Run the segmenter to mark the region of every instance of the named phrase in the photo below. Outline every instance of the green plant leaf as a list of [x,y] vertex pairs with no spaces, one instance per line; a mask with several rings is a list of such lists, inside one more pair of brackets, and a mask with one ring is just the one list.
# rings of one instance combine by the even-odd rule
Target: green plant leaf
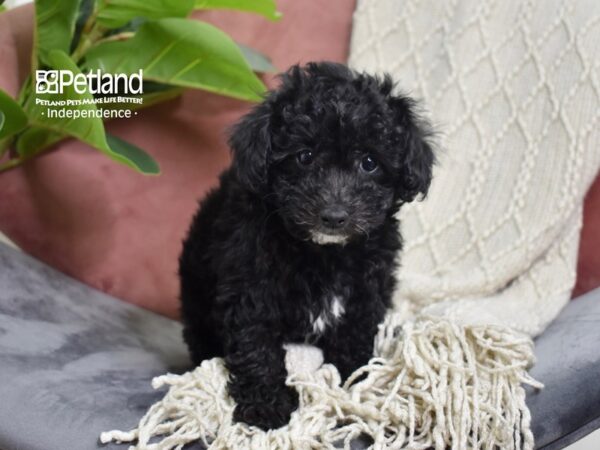
[[[37,94],[35,98],[31,97],[26,101],[25,108],[30,122],[34,127],[52,132],[45,134],[38,130],[31,131],[17,149],[30,155],[36,152],[36,145],[45,146],[57,140],[57,135],[67,135],[78,139],[97,149],[114,160],[145,174],[158,174],[158,166],[149,155],[140,150],[136,152],[120,147],[113,149],[107,141],[103,123],[101,119],[93,115],[97,110],[96,105],[92,103],[93,97],[90,93],[77,93],[73,85],[65,86],[62,94]],[[40,103],[45,100],[50,101],[86,101],[90,103],[71,107],[87,117],[68,118],[50,117],[46,114],[48,107]],[[81,72],[73,60],[62,51],[55,50],[48,53],[47,57],[49,66],[56,70],[70,70],[74,76],[81,74]]]
[[18,136],[15,145],[18,155],[24,159],[28,159],[41,152],[51,145],[67,137],[67,135],[45,128],[35,126],[31,126]]
[[142,68],[144,80],[153,81],[179,86],[202,89],[245,100],[258,101],[262,99],[261,95],[266,89],[264,85],[252,71],[239,48],[232,39],[219,29],[206,23],[188,19],[169,18],[156,21],[149,21],[143,24],[133,38],[125,41],[104,42],[89,50],[85,58],[85,68],[94,70],[98,69],[106,73],[136,73]]
[[2,127],[0,127],[0,140],[11,136],[25,128],[29,122],[26,114],[18,103],[9,95],[0,89],[0,110],[4,117],[4,123]]
[[140,148],[118,137],[107,133],[106,136],[107,142],[111,149],[119,154],[124,156],[130,160],[135,161],[142,168],[144,173],[150,173],[157,174],[161,172],[158,165],[154,159]]
[[0,13],[5,11],[7,10],[6,6],[2,5],[0,5]]
[[266,73],[272,73],[278,71],[273,65],[270,59],[263,54],[251,48],[244,45],[238,43],[239,48],[252,69],[257,72]]
[[126,32],[132,35],[141,27],[141,25],[148,21],[148,19],[141,17],[136,17],[128,22],[128,23],[120,27],[115,28],[108,30],[105,34],[105,39],[112,36],[119,35],[124,36]]
[[107,28],[116,28],[121,27],[137,17],[143,17],[147,19],[157,19],[169,17],[178,17],[180,18],[188,16],[194,8],[194,0],[99,0],[97,22],[101,25]]
[[[184,88],[169,86],[167,89],[156,91],[146,91],[144,87],[144,94],[140,95],[130,96],[133,98],[138,98],[142,99],[142,103],[131,103],[126,106],[133,111],[149,107],[155,104],[164,102],[180,96],[184,92]],[[122,104],[109,102],[111,103],[103,104],[104,109],[114,110],[122,109]]]
[[0,110],[0,132],[1,132],[4,125],[5,119],[4,113]]
[[34,47],[34,55],[37,55],[40,60],[46,62],[46,58],[49,52],[53,50],[59,50],[68,53],[74,33],[75,25],[79,12],[79,4],[80,0],[35,0],[36,21]]
[[72,53],[81,40],[84,27],[93,13],[95,8],[96,0],[80,0],[79,8],[74,29],[73,38],[71,42],[71,51],[67,53]]
[[271,20],[279,20],[282,15],[276,8],[275,0],[195,0],[195,9],[230,9],[260,14]]

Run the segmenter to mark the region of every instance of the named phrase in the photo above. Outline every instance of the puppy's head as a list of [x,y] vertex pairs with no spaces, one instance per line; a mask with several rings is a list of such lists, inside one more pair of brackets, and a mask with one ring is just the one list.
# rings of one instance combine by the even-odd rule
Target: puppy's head
[[244,187],[261,195],[274,207],[289,231],[296,236],[322,244],[343,243],[356,236],[368,234],[396,212],[401,203],[413,201],[419,194],[425,195],[429,187],[434,156],[428,140],[430,134],[428,125],[416,115],[414,101],[407,97],[392,93],[394,85],[388,76],[381,78],[354,72],[342,65],[331,63],[311,63],[303,67],[294,66],[283,75],[280,87],[270,93],[264,101],[234,127],[230,142],[233,152],[233,170]]

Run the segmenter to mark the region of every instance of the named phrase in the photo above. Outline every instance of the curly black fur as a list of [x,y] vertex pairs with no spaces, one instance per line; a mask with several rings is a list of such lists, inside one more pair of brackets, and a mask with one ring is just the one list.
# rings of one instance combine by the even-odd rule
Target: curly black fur
[[281,77],[282,83],[234,127],[230,142],[233,152],[233,165],[220,176],[220,187],[207,194],[193,222],[180,259],[181,294],[184,337],[195,363],[217,356],[223,357],[230,372],[229,392],[237,403],[233,419],[268,429],[284,425],[299,402],[296,391],[285,385],[284,342],[310,342],[322,348],[326,362],[333,363],[345,379],[372,356],[374,335],[390,302],[394,281],[395,258],[401,246],[395,214],[402,203],[428,191],[434,157],[429,141],[429,128],[416,114],[412,99],[392,93],[394,85],[389,76],[378,78],[332,63],[312,63],[302,67],[294,66]]

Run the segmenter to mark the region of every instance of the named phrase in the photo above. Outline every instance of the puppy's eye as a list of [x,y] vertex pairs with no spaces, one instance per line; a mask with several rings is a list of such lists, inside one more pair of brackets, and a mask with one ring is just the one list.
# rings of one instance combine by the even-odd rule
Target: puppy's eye
[[310,150],[302,150],[304,151],[300,151],[297,155],[297,159],[300,164],[304,165],[308,165],[312,163],[314,159],[314,155],[312,151]]
[[374,172],[377,168],[378,167],[378,163],[372,156],[368,155],[361,160],[361,166],[360,164],[361,169],[365,172],[370,173]]

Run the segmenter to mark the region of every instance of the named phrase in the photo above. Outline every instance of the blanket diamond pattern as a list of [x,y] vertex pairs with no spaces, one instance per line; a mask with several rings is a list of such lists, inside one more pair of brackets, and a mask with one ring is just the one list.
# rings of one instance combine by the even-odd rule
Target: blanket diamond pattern
[[[440,150],[439,162],[428,202],[407,206],[402,213],[403,231],[406,242],[398,301],[408,299],[416,309],[441,300],[453,302],[453,306],[434,305],[428,310],[479,321],[474,314],[461,315],[473,303],[468,299],[502,297],[505,302],[519,293],[520,300],[539,310],[540,302],[547,303],[544,313],[535,312],[537,320],[502,317],[507,315],[499,306],[496,320],[536,335],[567,300],[574,281],[581,200],[599,165],[600,70],[600,4],[592,0],[569,1],[425,0],[360,0],[355,16],[350,64],[356,69],[392,73],[402,88],[422,99],[429,117],[440,132],[438,138]],[[487,301],[486,310],[495,307]]]

